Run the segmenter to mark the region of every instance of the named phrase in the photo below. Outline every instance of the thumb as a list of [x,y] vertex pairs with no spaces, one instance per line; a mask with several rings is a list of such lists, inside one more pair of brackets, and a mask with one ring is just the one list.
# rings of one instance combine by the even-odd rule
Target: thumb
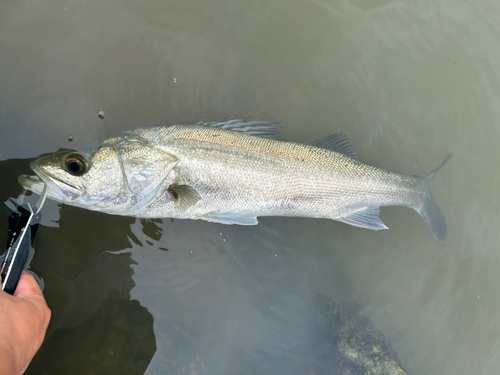
[[43,295],[39,286],[34,276],[24,270],[22,273],[16,289],[13,296],[20,298],[31,297],[41,297],[43,300]]

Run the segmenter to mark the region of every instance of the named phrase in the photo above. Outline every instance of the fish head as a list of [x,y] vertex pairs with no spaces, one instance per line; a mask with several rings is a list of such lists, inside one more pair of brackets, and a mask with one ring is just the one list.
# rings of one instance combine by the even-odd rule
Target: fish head
[[30,166],[37,176],[20,176],[19,181],[24,187],[37,193],[41,193],[44,183],[47,184],[47,196],[53,200],[87,209],[122,215],[131,215],[153,202],[168,184],[176,178],[172,168],[179,162],[176,157],[143,141],[120,137],[113,137],[99,144],[88,145],[77,151],[64,149],[49,155],[45,155],[31,162]]
[[36,193],[41,193],[44,183],[47,185],[47,196],[53,200],[85,208],[104,211],[108,208],[125,203],[127,199],[124,183],[124,178],[117,152],[113,147],[98,147],[92,152],[63,149],[51,154],[45,155],[31,162],[30,166],[37,176],[20,176],[19,181],[23,187]]

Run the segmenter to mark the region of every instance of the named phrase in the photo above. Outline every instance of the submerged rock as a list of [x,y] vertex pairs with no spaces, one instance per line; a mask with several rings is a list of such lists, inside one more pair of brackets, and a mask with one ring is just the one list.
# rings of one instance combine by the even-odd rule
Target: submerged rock
[[370,374],[377,375],[381,374],[394,375],[400,375],[407,374],[397,354],[384,336],[373,324],[368,318],[351,306],[340,306],[332,299],[323,295],[317,295],[316,300],[317,311],[316,328],[322,339],[323,345],[318,356],[316,374],[328,374],[357,375]]

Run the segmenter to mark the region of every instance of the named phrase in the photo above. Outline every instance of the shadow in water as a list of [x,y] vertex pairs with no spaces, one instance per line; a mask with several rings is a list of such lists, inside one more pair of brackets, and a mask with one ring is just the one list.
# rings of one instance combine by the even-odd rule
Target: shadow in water
[[[115,374],[143,374],[156,351],[156,343],[153,328],[153,316],[135,300],[130,300],[130,291],[135,285],[132,279],[133,271],[130,265],[135,264],[128,253],[113,254],[113,252],[131,248],[130,240],[140,244],[130,229],[130,224],[136,222],[134,218],[111,216],[48,202],[46,210],[59,210],[60,219],[55,227],[41,226],[34,243],[36,250],[30,268],[43,278],[45,284],[44,295],[53,313],[45,341],[28,369],[26,374]],[[5,201],[10,197],[16,197],[22,190],[17,181],[17,176],[24,173],[31,174],[29,166],[31,160],[9,160],[0,162],[0,173],[2,180],[0,187],[0,200]],[[5,230],[0,232],[0,243],[6,243],[7,224],[5,220]],[[2,204],[0,215],[7,218],[11,211]]]

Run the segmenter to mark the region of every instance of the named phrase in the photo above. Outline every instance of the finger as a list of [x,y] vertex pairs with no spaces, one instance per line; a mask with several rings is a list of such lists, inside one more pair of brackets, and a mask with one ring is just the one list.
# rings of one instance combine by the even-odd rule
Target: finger
[[19,298],[32,297],[41,297],[43,300],[43,295],[39,286],[36,280],[32,275],[25,271],[23,271],[14,294],[14,296]]

